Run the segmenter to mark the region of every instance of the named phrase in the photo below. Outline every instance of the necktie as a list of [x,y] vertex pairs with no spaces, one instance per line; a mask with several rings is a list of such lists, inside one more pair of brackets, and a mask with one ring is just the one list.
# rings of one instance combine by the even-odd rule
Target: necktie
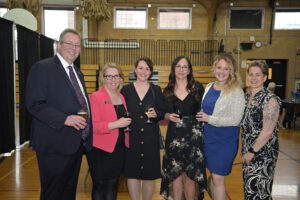
[[[73,71],[72,66],[68,66],[70,78],[71,82],[76,93],[78,99],[82,108],[83,109],[88,112],[87,102],[86,101],[81,90],[75,75]],[[89,133],[89,116],[88,114],[87,121],[87,125],[85,129],[83,129],[82,134],[82,138],[84,141],[87,137]]]

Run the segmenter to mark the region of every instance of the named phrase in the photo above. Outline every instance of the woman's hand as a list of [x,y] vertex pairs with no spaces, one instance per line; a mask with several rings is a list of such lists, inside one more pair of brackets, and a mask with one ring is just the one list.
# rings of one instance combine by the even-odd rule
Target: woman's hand
[[121,117],[123,118],[118,119],[117,123],[118,121],[118,128],[124,128],[130,125],[132,120],[131,118],[127,118]]
[[209,115],[205,114],[207,113],[202,112],[198,112],[196,115],[196,120],[199,122],[208,122],[209,120]]
[[178,114],[174,113],[166,113],[165,115],[165,119],[176,123],[180,123],[181,121]]
[[146,113],[148,114],[146,114],[148,118],[156,118],[157,116],[157,114],[154,108],[150,108],[149,110],[150,111]]
[[247,165],[250,163],[254,156],[254,154],[249,152],[245,153],[242,157],[242,162]]

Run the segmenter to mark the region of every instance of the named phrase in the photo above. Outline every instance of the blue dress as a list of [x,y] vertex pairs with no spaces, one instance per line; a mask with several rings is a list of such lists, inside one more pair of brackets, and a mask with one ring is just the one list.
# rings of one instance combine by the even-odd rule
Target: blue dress
[[[204,126],[204,142],[205,162],[206,166],[212,173],[224,176],[228,175],[231,171],[233,162],[236,156],[238,150],[239,134],[239,127],[235,126],[222,127],[218,127],[205,123]],[[213,84],[205,96],[202,104],[203,112],[209,115],[212,115],[216,102],[220,95],[221,91],[215,90]]]

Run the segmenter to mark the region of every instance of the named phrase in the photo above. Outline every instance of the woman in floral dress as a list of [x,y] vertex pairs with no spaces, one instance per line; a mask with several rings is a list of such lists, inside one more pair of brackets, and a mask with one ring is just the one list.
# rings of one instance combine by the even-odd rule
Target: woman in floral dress
[[160,194],[166,199],[171,195],[170,189],[173,190],[172,195],[174,200],[178,200],[181,199],[184,193],[186,200],[191,200],[195,198],[196,192],[195,182],[198,184],[198,199],[203,199],[206,186],[206,177],[203,148],[203,131],[202,124],[197,121],[195,117],[196,113],[201,109],[201,101],[204,90],[202,84],[194,81],[192,67],[189,59],[183,55],[173,60],[171,72],[169,76],[169,82],[163,93],[166,103],[167,111],[166,109],[165,119],[169,121],[163,158],[163,164],[161,188]]

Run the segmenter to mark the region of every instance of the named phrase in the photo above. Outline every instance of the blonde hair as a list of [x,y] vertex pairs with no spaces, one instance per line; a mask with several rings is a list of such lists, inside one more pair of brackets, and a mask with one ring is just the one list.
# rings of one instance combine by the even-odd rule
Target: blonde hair
[[214,70],[217,65],[219,61],[223,59],[229,66],[231,70],[227,81],[225,84],[224,89],[224,93],[229,93],[229,92],[234,90],[237,88],[241,88],[242,82],[240,76],[237,71],[237,63],[231,54],[226,53],[222,53],[214,57],[213,70]]
[[124,76],[121,69],[120,68],[116,63],[107,63],[103,68],[99,74],[99,89],[101,89],[105,86],[103,85],[104,77],[106,74],[107,69],[111,68],[113,69],[117,69],[118,73],[119,73],[120,77],[119,89],[121,89],[124,78]]

